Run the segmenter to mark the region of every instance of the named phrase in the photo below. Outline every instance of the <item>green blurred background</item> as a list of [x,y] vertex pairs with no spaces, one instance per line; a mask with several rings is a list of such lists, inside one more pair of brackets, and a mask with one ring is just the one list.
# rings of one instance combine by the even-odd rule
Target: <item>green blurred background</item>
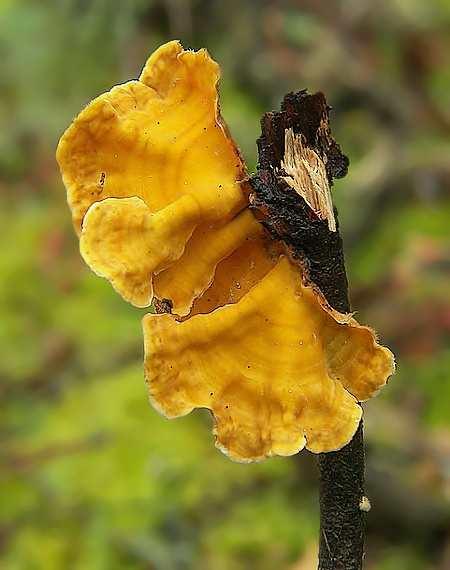
[[253,171],[260,115],[277,107],[285,92],[298,89],[323,90],[332,106],[333,133],[352,162],[349,175],[333,187],[344,236],[352,302],[360,321],[371,325],[397,356],[398,372],[380,396],[366,405],[367,485],[373,508],[368,515],[366,570],[448,570],[450,566],[450,341],[450,54],[449,45],[450,5],[447,0],[229,1],[211,0],[0,0],[0,377],[1,410],[0,421],[0,569],[309,570],[315,568],[318,525],[316,457],[308,453],[249,466],[235,465],[214,448],[209,414],[199,411],[175,421],[164,420],[148,405],[142,370],[141,311],[125,304],[108,284],[91,273],[81,260],[54,154],[58,138],[86,103],[115,84],[137,77],[148,55],[162,43],[178,37],[186,47],[206,47],[222,67],[221,110]]

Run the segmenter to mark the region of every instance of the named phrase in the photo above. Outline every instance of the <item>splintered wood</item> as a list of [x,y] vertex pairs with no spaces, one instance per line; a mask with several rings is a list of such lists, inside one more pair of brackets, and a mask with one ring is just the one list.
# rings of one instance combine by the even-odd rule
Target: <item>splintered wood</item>
[[284,160],[281,161],[281,167],[285,172],[287,176],[282,177],[290,187],[292,187],[308,204],[321,221],[326,219],[328,222],[329,231],[336,232],[336,223],[334,215],[331,193],[326,171],[325,164],[319,156],[309,147],[303,144],[302,135],[294,135],[292,127],[285,130],[285,149]]

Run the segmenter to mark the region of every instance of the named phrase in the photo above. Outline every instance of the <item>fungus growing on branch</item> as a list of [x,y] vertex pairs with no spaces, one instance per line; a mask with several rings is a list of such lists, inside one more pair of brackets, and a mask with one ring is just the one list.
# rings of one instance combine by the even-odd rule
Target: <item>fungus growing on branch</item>
[[[183,415],[198,407],[211,410],[217,446],[233,460],[247,462],[277,455],[292,455],[305,447],[317,453],[339,449],[351,440],[361,418],[360,402],[375,395],[393,371],[393,354],[377,343],[373,331],[358,324],[351,315],[331,307],[309,257],[310,250],[288,240],[285,234],[296,220],[281,213],[293,199],[300,203],[313,229],[338,234],[330,196],[331,177],[339,162],[338,146],[330,137],[322,149],[313,146],[330,132],[324,116],[313,133],[288,122],[278,135],[280,149],[267,147],[273,153],[250,184],[241,155],[220,115],[218,95],[219,68],[205,50],[185,52],[178,42],[168,42],[151,55],[138,81],[127,82],[98,97],[77,117],[61,139],[57,154],[83,257],[96,273],[109,280],[124,299],[142,308],[153,303],[157,313],[144,316],[145,376],[153,406],[168,418]],[[269,188],[270,180],[281,184],[280,196],[274,197]]]

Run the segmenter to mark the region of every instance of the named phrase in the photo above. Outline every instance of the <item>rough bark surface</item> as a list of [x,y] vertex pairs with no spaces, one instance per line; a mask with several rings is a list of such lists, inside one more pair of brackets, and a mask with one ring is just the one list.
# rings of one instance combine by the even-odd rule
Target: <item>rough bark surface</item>
[[[275,239],[283,241],[287,246],[292,257],[300,261],[309,281],[320,289],[329,304],[340,312],[350,312],[348,289],[341,238],[338,223],[336,232],[330,231],[327,220],[321,220],[308,204],[284,179],[286,174],[281,167],[285,153],[285,129],[293,129],[294,135],[302,136],[302,144],[314,151],[324,163],[330,188],[334,178],[342,178],[347,172],[348,160],[332,136],[329,124],[329,108],[322,93],[308,94],[305,90],[285,95],[280,111],[267,113],[261,121],[262,133],[258,140],[259,162],[257,171],[250,181],[254,193],[251,197],[252,205],[262,213],[263,223]],[[319,570],[358,570],[362,568],[364,545],[364,514],[359,507],[364,493],[364,454],[362,423],[352,441],[340,451],[318,455],[320,496],[320,533]]]
[[320,454],[318,458],[319,474],[319,492],[321,515],[319,563],[319,570],[358,570],[362,568],[364,549],[364,513],[360,508],[360,502],[364,494],[364,452],[362,421],[351,442],[339,451]]

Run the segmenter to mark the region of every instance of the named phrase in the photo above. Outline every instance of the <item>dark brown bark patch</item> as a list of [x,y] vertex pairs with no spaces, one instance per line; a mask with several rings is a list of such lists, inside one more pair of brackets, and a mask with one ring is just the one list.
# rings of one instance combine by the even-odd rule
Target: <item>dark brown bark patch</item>
[[349,162],[332,136],[328,118],[329,108],[322,93],[310,95],[303,91],[285,95],[280,111],[266,113],[261,121],[262,133],[258,140],[259,162],[256,174],[251,177],[250,181],[254,194],[251,199],[253,206],[260,209],[266,217],[263,223],[274,238],[281,240],[290,248],[293,257],[301,260],[311,281],[318,286],[330,305],[341,312],[348,312],[350,309],[347,297],[348,286],[345,271],[341,237],[339,231],[330,232],[326,220],[320,220],[301,196],[296,193],[284,180],[281,165],[285,152],[285,129],[292,128],[295,135],[301,135],[305,145],[315,151],[325,164],[329,184],[332,185],[333,179],[345,176]]

